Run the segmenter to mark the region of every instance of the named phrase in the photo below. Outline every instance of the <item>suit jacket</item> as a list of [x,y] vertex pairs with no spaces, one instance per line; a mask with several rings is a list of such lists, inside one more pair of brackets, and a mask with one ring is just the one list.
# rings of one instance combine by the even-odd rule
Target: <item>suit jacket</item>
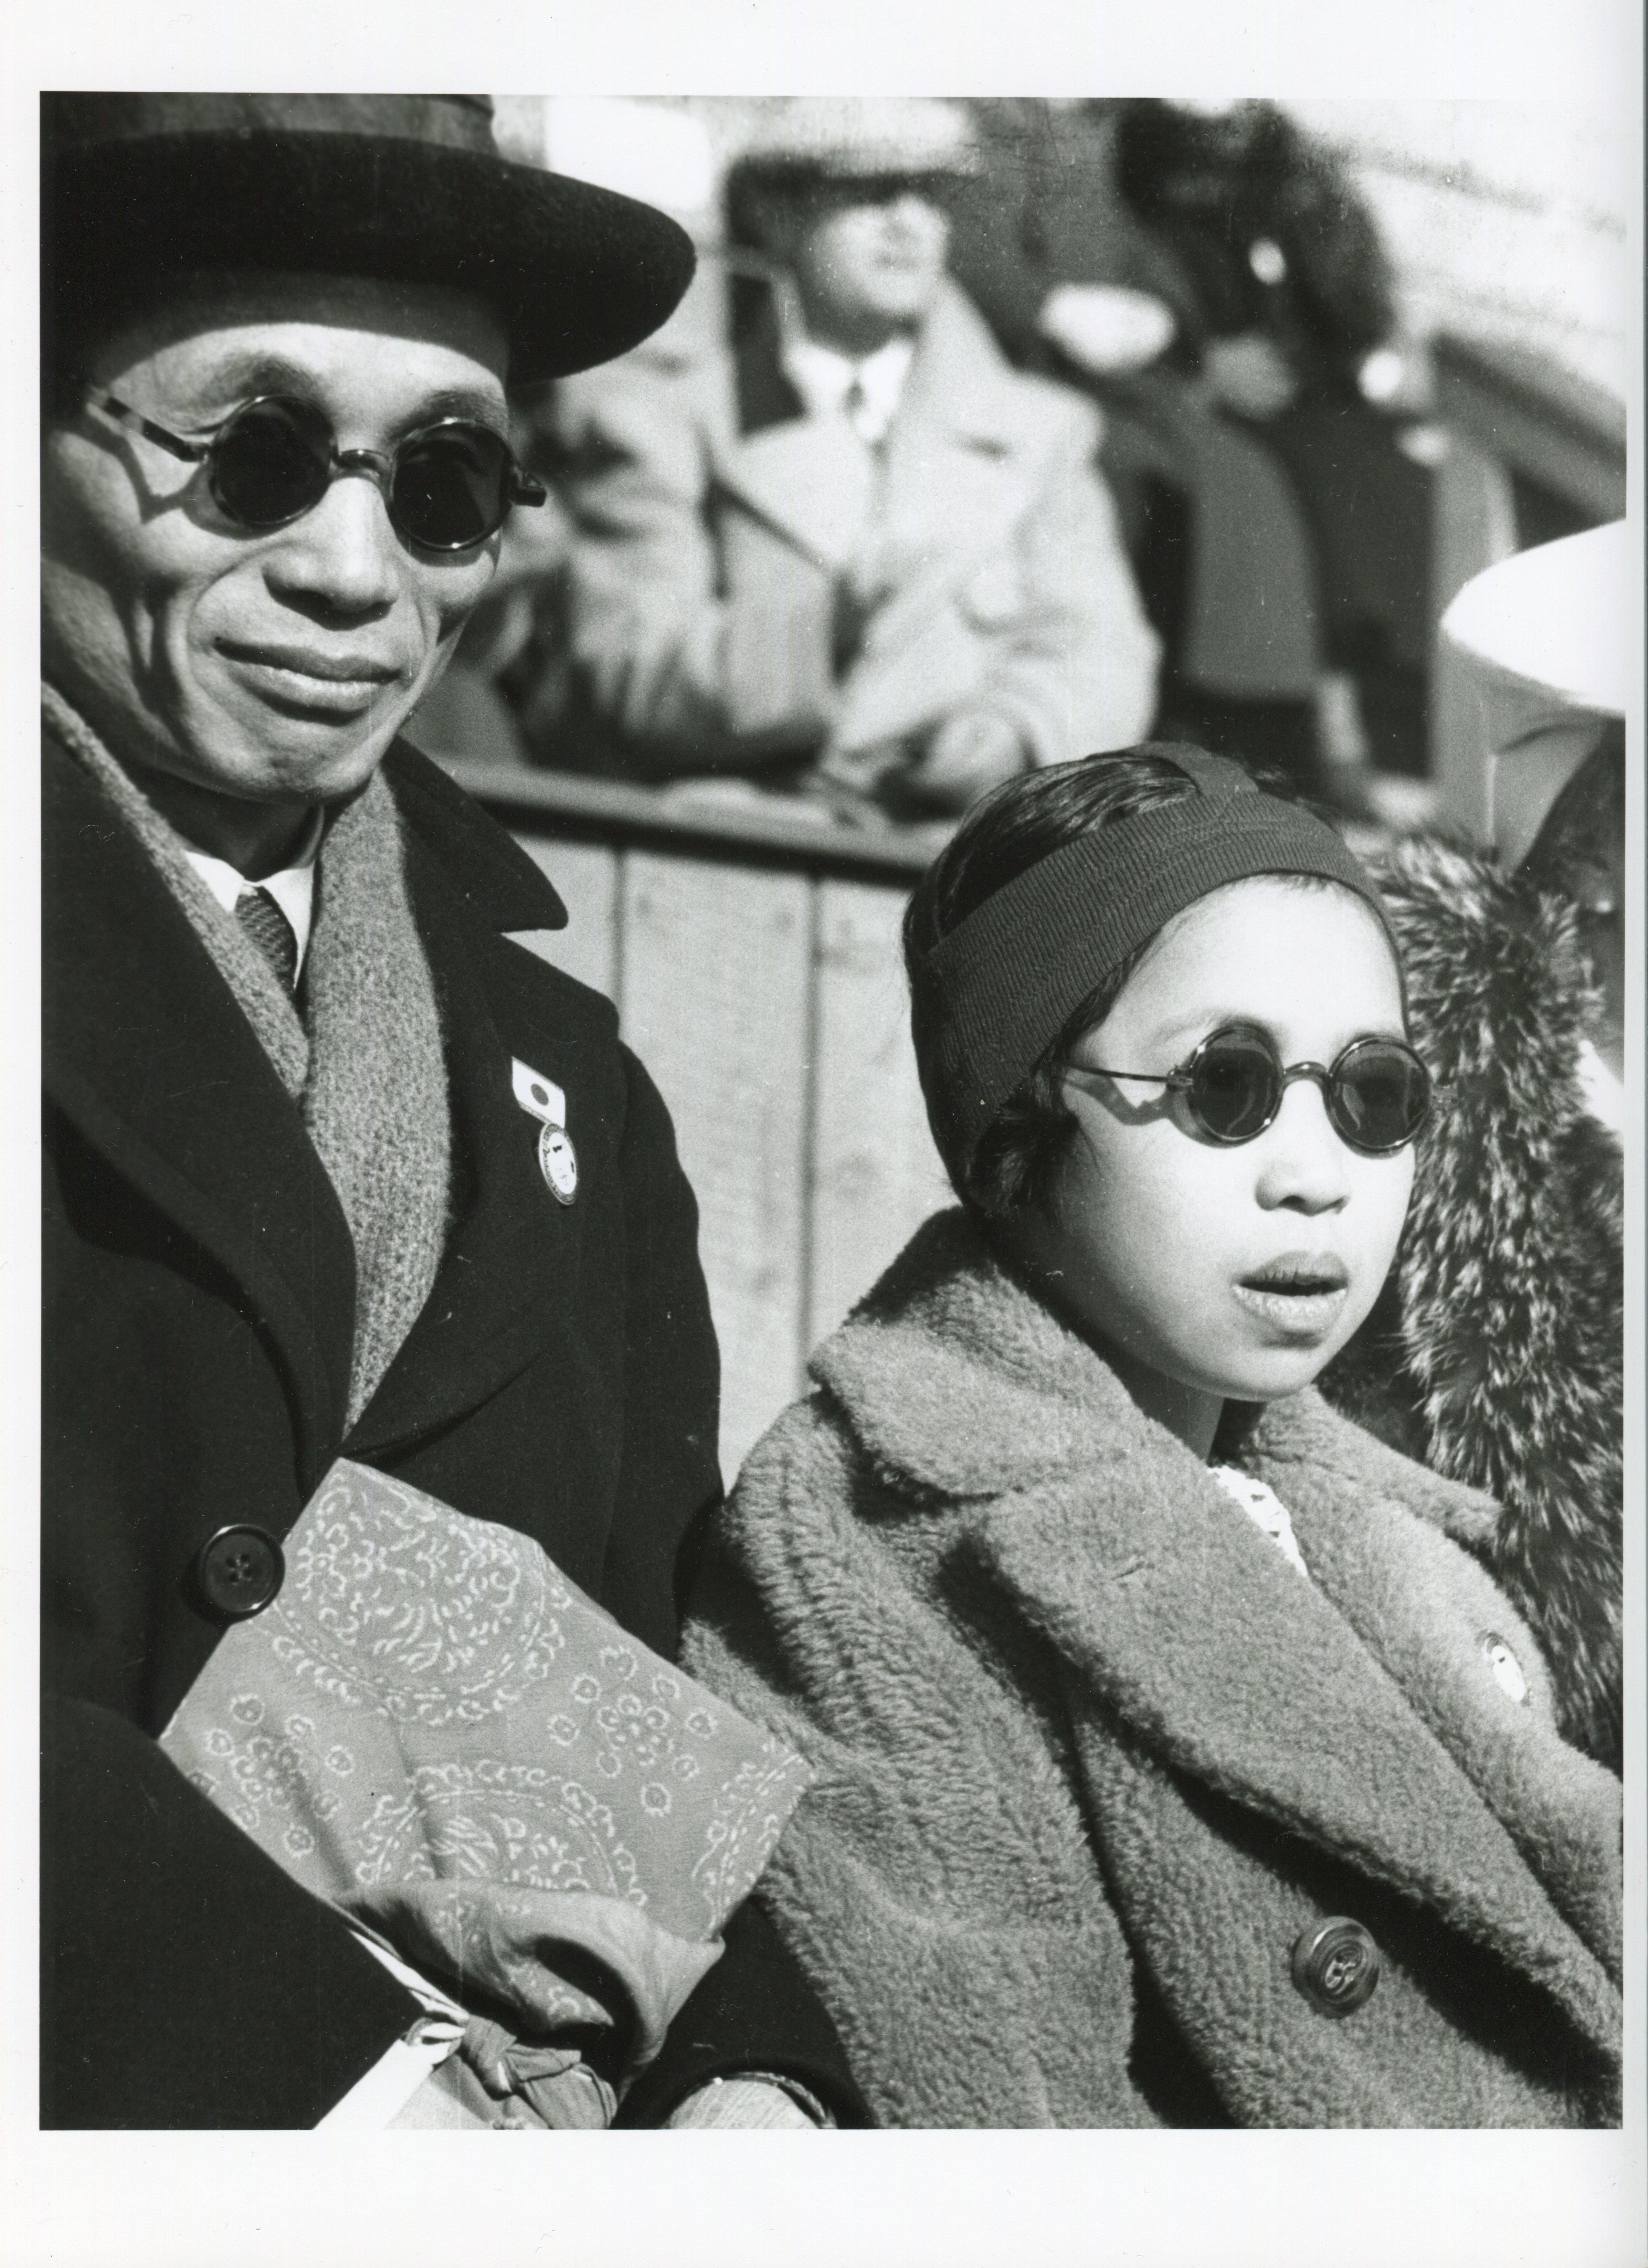
[[[977,708],[1010,718],[1037,762],[1052,762],[1137,740],[1153,713],[1156,642],[1143,615],[1094,459],[1100,432],[1094,411],[1067,390],[1010,370],[968,300],[948,285],[922,329],[896,418],[874,466],[844,421],[808,418],[778,369],[776,325],[758,321],[736,348],[695,344],[683,318],[620,363],[564,382],[557,415],[570,467],[564,491],[578,522],[571,567],[574,654],[593,709],[619,734],[628,763],[645,772],[753,768],[784,758],[841,755],[924,736],[949,714]],[[843,651],[842,591],[850,585],[862,621]],[[872,532],[863,537],[867,482]]]
[[[408,892],[435,982],[448,1059],[454,1148],[453,1218],[432,1294],[358,1423],[344,1430],[356,1270],[345,1218],[298,1114],[236,1002],[155,869],[79,767],[48,741],[45,795],[44,1681],[45,1684],[43,2119],[55,2125],[313,2125],[413,2020],[415,2006],[327,1909],[298,1889],[177,1773],[153,1744],[221,1635],[190,1579],[197,1550],[222,1526],[248,1521],[280,1539],[339,1454],[382,1467],[474,1515],[518,1528],[650,1646],[674,1652],[676,1557],[694,1519],[717,1498],[717,1359],[695,1247],[696,1216],[660,1097],[617,1038],[614,1008],[500,933],[561,925],[560,903],[533,863],[428,761],[401,744],[385,766],[404,822]],[[791,2070],[853,2117],[853,2098],[828,2025],[760,1918],[734,1926],[726,1954],[678,2021],[673,2044],[627,2108],[640,2121],[717,2069]],[[536,1127],[512,1099],[511,1056],[561,1086],[582,1171],[576,1204],[554,1204],[536,1165]]]
[[[1621,1864],[1618,1783],[1556,1736],[1544,1664],[1513,1608],[1449,1533],[1480,1531],[1493,1507],[1381,1446],[1305,1393],[1255,1416],[1241,1458],[1290,1509],[1308,1582],[1175,1439],[1142,1415],[1100,1357],[1001,1270],[960,1214],[932,1220],[814,1362],[817,1392],[788,1413],[748,1460],[705,1564],[686,1651],[701,1675],[802,1746],[820,1771],[761,1891],[822,1991],[878,2116],[892,2124],[1596,2125],[1618,2120]],[[1354,1922],[1378,1950],[1379,1980],[1353,2013],[1324,1999],[1294,1955],[1332,1918]]]

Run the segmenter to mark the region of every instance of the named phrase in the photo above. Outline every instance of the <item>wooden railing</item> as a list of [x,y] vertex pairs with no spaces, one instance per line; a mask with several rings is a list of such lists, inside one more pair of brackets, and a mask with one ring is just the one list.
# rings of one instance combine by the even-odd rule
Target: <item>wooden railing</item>
[[851,828],[781,806],[679,798],[600,781],[445,760],[455,777],[513,831],[549,877],[569,909],[569,928],[533,938],[533,950],[615,1000],[627,1037],[664,1092],[701,1211],[700,1245],[724,1360],[721,1459],[729,1482],[748,1448],[803,1385],[806,1358],[949,1192],[928,1132],[911,1050],[897,932],[909,890],[936,847],[930,832]]
[[1544,357],[1506,345],[1460,339],[1445,334],[1432,342],[1431,357],[1437,414],[1453,430],[1567,504],[1592,525],[1623,517],[1626,508],[1626,414],[1623,402]]
[[[533,939],[536,950],[616,1001],[625,1033],[665,1093],[701,1210],[701,1247],[724,1358],[722,1458],[729,1480],[754,1440],[803,1384],[806,1358],[949,1192],[928,1133],[911,1053],[898,934],[904,902],[943,833],[835,822],[826,811],[725,784],[661,792],[593,778],[442,758],[541,864],[569,906],[570,928]],[[1528,539],[1517,526],[1512,476],[1518,472],[1598,521],[1623,512],[1623,413],[1527,358],[1446,339],[1436,346],[1437,411],[1450,437],[1435,489],[1431,587],[1438,611],[1467,577]],[[1443,816],[1477,833],[1486,830],[1486,774],[1475,692],[1444,651],[1432,680],[1433,745]]]

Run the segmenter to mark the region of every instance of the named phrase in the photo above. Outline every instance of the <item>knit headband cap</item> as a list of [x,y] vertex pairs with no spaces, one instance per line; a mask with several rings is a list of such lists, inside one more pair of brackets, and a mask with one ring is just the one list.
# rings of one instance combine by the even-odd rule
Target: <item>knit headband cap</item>
[[1300,806],[1262,793],[1238,764],[1192,747],[1155,743],[1146,752],[1173,763],[1196,791],[1093,831],[1059,848],[989,896],[927,954],[920,970],[935,1016],[922,1078],[935,1129],[969,1158],[991,1120],[1087,998],[1174,915],[1225,883],[1269,873],[1317,875],[1350,888],[1374,911],[1397,952],[1395,938],[1372,880],[1332,828]]

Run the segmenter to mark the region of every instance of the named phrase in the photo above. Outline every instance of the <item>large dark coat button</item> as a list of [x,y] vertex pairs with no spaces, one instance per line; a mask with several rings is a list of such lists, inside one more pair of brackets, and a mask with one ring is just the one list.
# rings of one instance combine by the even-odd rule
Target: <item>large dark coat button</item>
[[1292,1949],[1291,1972],[1294,1984],[1323,2014],[1342,2018],[1363,2006],[1374,1992],[1381,1972],[1379,1951],[1366,1929],[1354,1919],[1335,1916],[1302,1932]]
[[192,1567],[194,1587],[201,1601],[212,1613],[232,1622],[247,1618],[265,1609],[279,1593],[284,1576],[284,1557],[277,1542],[259,1527],[242,1524],[220,1528],[201,1549]]

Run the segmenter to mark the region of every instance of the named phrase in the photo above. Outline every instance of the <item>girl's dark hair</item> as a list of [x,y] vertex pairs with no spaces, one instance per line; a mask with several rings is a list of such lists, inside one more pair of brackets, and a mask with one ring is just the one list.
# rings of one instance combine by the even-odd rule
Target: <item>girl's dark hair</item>
[[[938,1006],[924,976],[924,957],[987,898],[1068,843],[1196,792],[1195,784],[1170,758],[1148,744],[1015,777],[976,804],[918,886],[905,911],[901,942],[912,1000],[912,1034],[924,1092],[934,1071],[931,1056]],[[967,1159],[940,1138],[941,1156],[957,1194],[968,1208],[991,1220],[1043,1200],[1075,1120],[1063,1098],[1062,1066],[1078,1039],[1107,1014],[1146,947],[1141,946],[1082,1002],[1018,1088],[1008,1097]]]

